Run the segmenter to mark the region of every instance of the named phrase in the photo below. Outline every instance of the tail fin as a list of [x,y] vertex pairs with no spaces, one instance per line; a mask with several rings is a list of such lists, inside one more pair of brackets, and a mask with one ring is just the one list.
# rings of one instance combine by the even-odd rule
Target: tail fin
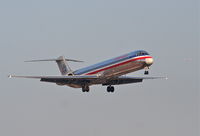
[[36,60],[24,61],[27,62],[34,62],[49,61],[55,61],[57,64],[62,75],[74,74],[73,73],[73,72],[69,66],[67,62],[67,61],[80,62],[84,62],[82,61],[70,59],[65,59],[64,56],[61,56],[56,59],[50,59],[40,60]]
[[62,56],[60,56],[56,61],[57,64],[62,75],[66,75],[70,73],[72,73],[72,71],[68,64],[67,63],[64,57]]

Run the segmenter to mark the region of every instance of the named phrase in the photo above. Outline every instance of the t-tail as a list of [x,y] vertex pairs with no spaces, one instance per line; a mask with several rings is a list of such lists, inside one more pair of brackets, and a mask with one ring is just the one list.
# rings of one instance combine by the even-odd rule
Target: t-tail
[[61,75],[73,75],[73,71],[72,70],[69,66],[67,62],[67,61],[78,62],[84,62],[82,61],[71,59],[65,59],[64,56],[61,56],[56,59],[48,59],[40,60],[36,60],[24,61],[27,62],[40,62],[51,61],[55,61],[57,64],[61,73]]

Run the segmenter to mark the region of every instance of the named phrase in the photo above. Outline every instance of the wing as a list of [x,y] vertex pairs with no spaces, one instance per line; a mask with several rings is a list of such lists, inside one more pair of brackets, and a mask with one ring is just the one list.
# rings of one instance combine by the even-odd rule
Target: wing
[[10,75],[9,78],[25,78],[40,79],[40,81],[47,82],[55,83],[60,84],[75,84],[80,85],[85,83],[92,84],[101,84],[105,86],[110,85],[117,85],[126,84],[142,82],[143,80],[150,79],[160,79],[164,78],[168,79],[165,77],[132,77],[122,76],[110,79],[105,78],[96,76],[14,76]]
[[165,77],[132,77],[120,76],[120,77],[113,79],[107,80],[106,83],[102,84],[105,86],[110,85],[119,85],[123,84],[138,83],[144,81],[142,80],[153,79],[168,79]]
[[18,76],[10,75],[9,78],[27,78],[36,79],[40,79],[40,81],[47,82],[57,83],[62,84],[77,84],[86,83],[90,83],[95,80],[100,78],[97,76]]

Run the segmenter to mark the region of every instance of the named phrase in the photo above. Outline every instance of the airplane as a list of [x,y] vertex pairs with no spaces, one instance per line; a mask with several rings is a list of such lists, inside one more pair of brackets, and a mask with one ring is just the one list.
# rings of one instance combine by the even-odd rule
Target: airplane
[[152,65],[154,61],[152,56],[147,52],[143,50],[138,50],[130,53],[101,62],[84,68],[73,71],[69,66],[67,62],[69,61],[76,62],[84,62],[82,61],[71,59],[65,59],[64,56],[61,56],[56,59],[35,60],[27,61],[24,62],[35,62],[54,61],[56,62],[58,66],[61,73],[61,76],[21,76],[9,75],[9,78],[25,78],[40,79],[40,81],[45,82],[55,83],[58,85],[63,86],[67,86],[75,88],[82,88],[82,92],[89,92],[90,90],[90,86],[94,85],[98,85],[100,84],[103,86],[107,86],[107,92],[114,92],[115,90],[114,85],[120,85],[124,84],[137,83],[141,82],[146,79],[152,79],[165,78],[163,77],[130,77],[126,76],[126,74],[140,70],[145,69],[144,74],[147,75],[149,74],[149,69],[151,65]]

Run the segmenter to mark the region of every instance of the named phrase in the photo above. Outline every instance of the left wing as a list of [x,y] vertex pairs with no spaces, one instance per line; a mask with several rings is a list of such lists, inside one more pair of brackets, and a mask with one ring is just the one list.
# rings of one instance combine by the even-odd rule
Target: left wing
[[98,76],[19,76],[9,75],[9,78],[27,78],[36,79],[40,79],[40,81],[46,82],[59,83],[63,83],[68,84],[72,83],[79,84],[83,82],[90,82],[96,79],[100,79],[99,78]]

